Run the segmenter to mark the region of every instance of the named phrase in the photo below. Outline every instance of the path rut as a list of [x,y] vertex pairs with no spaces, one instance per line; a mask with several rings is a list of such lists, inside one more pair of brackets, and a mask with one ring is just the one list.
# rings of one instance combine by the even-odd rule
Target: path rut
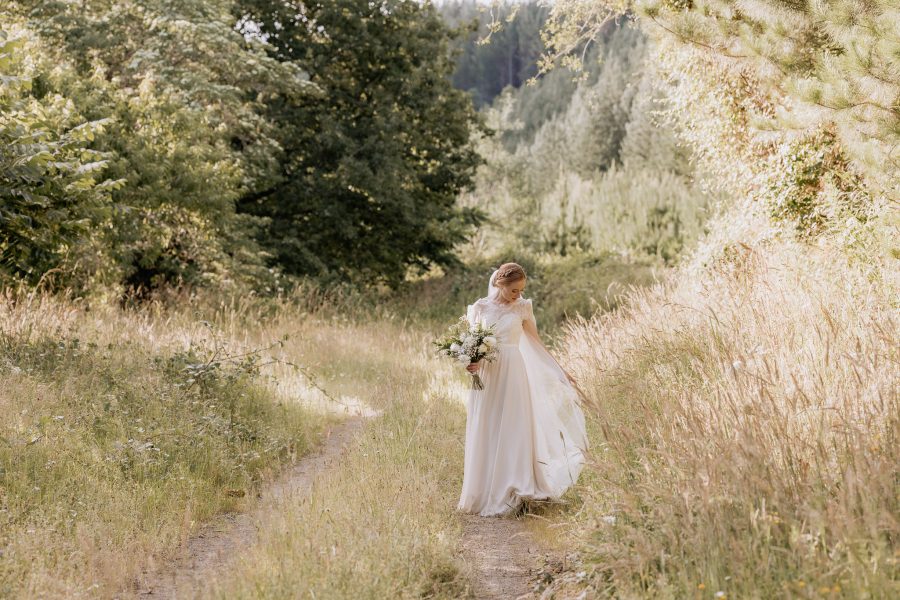
[[538,543],[522,518],[488,518],[475,515],[463,515],[463,546],[468,561],[473,569],[473,593],[476,600],[510,600],[536,598],[535,588],[536,580],[548,560],[549,552]]
[[293,497],[300,498],[309,493],[315,477],[338,463],[345,449],[362,428],[367,417],[354,415],[329,429],[324,442],[299,461],[282,476],[261,492],[262,499],[248,512],[222,515],[204,527],[183,545],[176,558],[155,571],[145,574],[130,593],[125,595],[156,599],[194,598],[200,595],[209,583],[257,540],[259,521],[280,502]]

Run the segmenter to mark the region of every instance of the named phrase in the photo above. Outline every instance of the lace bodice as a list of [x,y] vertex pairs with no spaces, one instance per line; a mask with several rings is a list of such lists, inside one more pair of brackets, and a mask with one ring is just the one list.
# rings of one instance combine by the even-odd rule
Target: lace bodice
[[487,298],[482,298],[467,307],[467,317],[470,322],[493,326],[497,337],[500,344],[518,344],[523,332],[523,324],[525,320],[535,321],[531,299],[520,298],[512,303],[502,304],[493,301]]

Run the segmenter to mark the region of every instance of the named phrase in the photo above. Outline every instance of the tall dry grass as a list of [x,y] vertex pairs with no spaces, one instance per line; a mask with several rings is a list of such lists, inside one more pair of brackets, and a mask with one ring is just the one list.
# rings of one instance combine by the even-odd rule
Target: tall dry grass
[[461,399],[465,397],[465,374],[435,359],[429,349],[431,332],[399,321],[384,320],[365,323],[312,322],[293,350],[328,374],[329,386],[354,392],[364,404],[379,411],[341,460],[340,465],[318,478],[308,498],[287,501],[261,527],[259,541],[228,576],[218,581],[208,595],[221,598],[461,598],[470,593],[467,568],[460,558],[461,525],[454,511],[461,484],[465,413]]
[[311,499],[298,505],[288,501],[265,522],[258,545],[211,592],[224,597],[292,597],[312,591],[319,597],[461,597],[469,593],[468,573],[459,553],[461,526],[453,511],[462,476],[465,375],[434,358],[428,347],[433,334],[410,315],[367,305],[358,295],[312,289],[282,300],[187,298],[133,310],[99,306],[88,308],[60,298],[10,293],[0,307],[0,410],[11,417],[0,424],[0,550],[0,597],[112,597],[127,589],[143,570],[164,560],[209,517],[226,510],[241,509],[273,473],[315,444],[324,425],[346,413],[362,412],[373,417],[359,442],[327,476],[316,482]]
[[573,587],[602,597],[711,598],[837,597],[884,598],[900,596],[900,345],[898,339],[897,288],[888,263],[880,271],[873,262],[849,264],[845,252],[771,241],[727,247],[716,261],[669,284],[634,293],[626,308],[569,326],[566,360],[589,394],[589,412],[597,432],[591,468],[585,471],[582,509],[572,517],[571,530],[582,549],[587,579]]
[[[335,404],[285,364],[265,366],[278,351],[289,359],[288,349],[278,347],[257,356],[253,351],[283,337],[287,319],[277,322],[263,318],[267,308],[248,302],[204,307],[187,303],[183,309],[166,310],[152,306],[136,312],[101,306],[89,307],[64,299],[10,291],[0,299],[0,491],[0,598],[105,598],[124,590],[141,570],[165,558],[206,519],[223,511],[239,508],[268,475],[315,444],[323,424],[336,417],[321,409]],[[292,374],[276,383],[267,380],[275,366]]]

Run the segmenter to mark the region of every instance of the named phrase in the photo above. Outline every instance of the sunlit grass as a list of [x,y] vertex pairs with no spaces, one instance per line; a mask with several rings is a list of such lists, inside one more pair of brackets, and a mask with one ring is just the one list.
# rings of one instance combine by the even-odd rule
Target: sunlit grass
[[318,358],[320,368],[330,373],[334,383],[357,391],[365,402],[382,412],[367,424],[357,444],[351,447],[340,464],[318,480],[309,498],[283,506],[261,529],[260,542],[240,560],[240,567],[217,583],[215,597],[229,598],[313,597],[318,598],[463,598],[469,589],[466,568],[460,558],[460,523],[453,515],[462,479],[462,451],[465,423],[463,375],[436,361],[428,351],[429,332],[385,322],[338,327],[328,323],[312,325],[306,332],[300,353]]
[[[9,294],[0,306],[0,448],[0,597],[109,597],[126,588],[141,569],[164,559],[205,520],[222,511],[241,508],[244,496],[282,464],[300,456],[317,441],[318,432],[329,417],[327,411],[315,410],[318,391],[298,385],[279,396],[254,374],[258,361],[226,358],[247,353],[276,330],[241,333],[249,325],[234,308],[215,312],[145,310],[128,312],[106,307],[87,308],[61,299]],[[219,329],[230,321],[230,332]]]
[[668,285],[635,294],[626,309],[569,327],[567,361],[591,398],[590,413],[596,430],[592,466],[585,471],[584,504],[572,518],[570,531],[582,548],[593,594],[616,597],[712,597],[716,591],[727,597],[896,597],[900,578],[900,489],[898,483],[900,410],[897,317],[889,278],[877,278],[872,263],[861,269],[848,264],[840,253],[784,243],[733,248],[717,263]]

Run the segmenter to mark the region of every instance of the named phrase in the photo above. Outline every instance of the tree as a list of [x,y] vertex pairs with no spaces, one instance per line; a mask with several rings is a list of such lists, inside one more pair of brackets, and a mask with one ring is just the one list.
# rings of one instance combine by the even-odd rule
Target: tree
[[56,285],[72,285],[76,272],[87,279],[96,274],[97,255],[104,252],[91,237],[90,226],[102,220],[109,210],[111,192],[120,186],[122,182],[105,179],[110,154],[89,149],[89,144],[109,123],[105,120],[88,120],[76,110],[69,98],[54,94],[43,94],[36,98],[32,71],[34,63],[39,61],[40,51],[26,32],[0,31],[0,280],[12,277],[34,284],[53,271]]
[[432,5],[408,0],[338,0],[291,3],[268,0],[246,0],[240,3],[240,16],[247,33],[265,39],[274,58],[303,67],[322,94],[294,99],[274,98],[268,104],[268,117],[278,125],[283,152],[278,184],[245,195],[238,204],[243,212],[270,220],[262,239],[282,269],[291,274],[397,284],[409,270],[456,263],[454,248],[480,220],[479,211],[456,207],[457,192],[469,186],[479,158],[469,142],[471,128],[481,124],[466,94],[453,88],[449,80],[453,67],[448,48],[448,31]]
[[107,176],[122,183],[111,191],[104,219],[87,222],[95,244],[101,244],[110,261],[108,282],[133,290],[182,285],[221,285],[264,286],[268,276],[264,253],[252,237],[260,219],[236,213],[235,199],[251,190],[270,183],[279,146],[263,113],[263,99],[307,94],[311,87],[297,66],[269,58],[261,44],[236,32],[231,0],[123,0],[88,0],[76,4],[25,0],[3,5],[3,19],[20,23],[39,39],[46,58],[35,71],[33,96],[65,96],[86,120],[104,122],[104,132],[85,143],[92,150],[103,154]]
[[[648,29],[710,53],[733,67],[750,66],[780,108],[781,119],[771,119],[767,126],[777,131],[828,129],[830,123],[836,123],[839,142],[848,150],[856,165],[867,172],[871,183],[896,201],[900,196],[900,31],[896,26],[900,18],[895,0],[825,0],[817,3],[792,0],[763,0],[751,3],[722,0],[696,3],[691,0],[654,0],[639,3],[639,15]],[[553,40],[553,54],[566,53],[571,46],[597,34],[608,20],[638,4],[625,0],[561,0],[555,3],[549,23]]]
[[451,26],[463,29],[452,44],[458,53],[453,79],[455,87],[470,92],[476,107],[481,108],[489,104],[508,86],[518,88],[538,73],[538,60],[545,50],[540,34],[548,14],[548,8],[536,0],[521,3],[495,2],[490,7],[474,0],[456,0],[440,4],[439,9],[442,16]]

